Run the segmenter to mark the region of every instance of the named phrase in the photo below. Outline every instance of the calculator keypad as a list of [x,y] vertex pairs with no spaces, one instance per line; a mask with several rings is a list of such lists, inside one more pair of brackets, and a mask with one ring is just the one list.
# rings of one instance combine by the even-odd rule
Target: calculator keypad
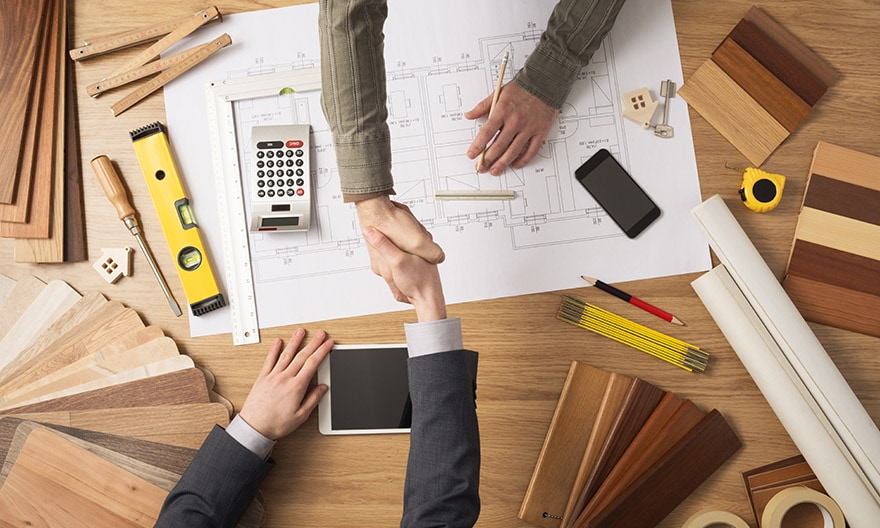
[[260,141],[256,143],[255,161],[256,173],[256,194],[258,198],[266,198],[303,196],[306,191],[305,187],[307,175],[305,169],[307,153],[302,140],[294,139],[289,139],[285,141]]

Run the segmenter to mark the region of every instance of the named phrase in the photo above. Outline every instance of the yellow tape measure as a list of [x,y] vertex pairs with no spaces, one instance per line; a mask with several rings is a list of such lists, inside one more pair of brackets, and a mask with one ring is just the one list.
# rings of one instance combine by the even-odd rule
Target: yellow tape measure
[[156,122],[130,132],[134,148],[170,249],[175,261],[178,273],[193,314],[199,316],[225,306],[225,300],[219,289],[200,234],[190,202],[186,195],[175,163],[173,159],[166,133],[161,123]]
[[743,172],[743,180],[739,190],[739,194],[744,204],[748,208],[761,213],[770,211],[776,207],[781,199],[785,183],[785,177],[781,175],[767,172],[756,168],[738,169],[725,163],[726,168]]

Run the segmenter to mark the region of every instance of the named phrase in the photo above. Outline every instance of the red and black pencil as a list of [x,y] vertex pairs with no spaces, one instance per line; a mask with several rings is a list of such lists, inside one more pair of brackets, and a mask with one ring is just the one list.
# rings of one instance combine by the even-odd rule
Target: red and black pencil
[[671,323],[684,326],[683,322],[671,314],[662,310],[623,291],[597,279],[585,276],[581,276],[583,280],[587,281],[596,287],[605,292],[615,296],[624,301],[634,305],[654,315]]

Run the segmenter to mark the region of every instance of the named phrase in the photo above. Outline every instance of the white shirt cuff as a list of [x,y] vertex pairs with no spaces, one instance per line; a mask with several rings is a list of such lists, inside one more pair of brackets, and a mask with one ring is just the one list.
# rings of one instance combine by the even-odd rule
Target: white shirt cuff
[[243,446],[263,460],[267,460],[274,446],[276,442],[267,438],[257,431],[237,414],[227,427],[226,432]]
[[408,323],[404,324],[409,357],[414,357],[463,349],[463,343],[460,318],[449,318],[440,320],[421,323]]

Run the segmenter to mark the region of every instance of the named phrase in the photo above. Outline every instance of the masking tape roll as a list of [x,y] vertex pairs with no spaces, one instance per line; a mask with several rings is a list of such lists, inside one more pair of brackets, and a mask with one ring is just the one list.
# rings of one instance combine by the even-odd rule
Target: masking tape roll
[[845,528],[844,516],[838,504],[829,496],[814,490],[801,486],[796,486],[781,491],[772,497],[768,502],[763,513],[761,525],[762,528],[782,528],[785,515],[794,507],[800,504],[809,503],[816,505],[822,513],[824,520],[824,528]]
[[721,510],[703,510],[693,515],[684,523],[683,528],[704,528],[716,525],[722,525],[729,526],[733,528],[750,528],[748,524],[741,517],[729,512]]

